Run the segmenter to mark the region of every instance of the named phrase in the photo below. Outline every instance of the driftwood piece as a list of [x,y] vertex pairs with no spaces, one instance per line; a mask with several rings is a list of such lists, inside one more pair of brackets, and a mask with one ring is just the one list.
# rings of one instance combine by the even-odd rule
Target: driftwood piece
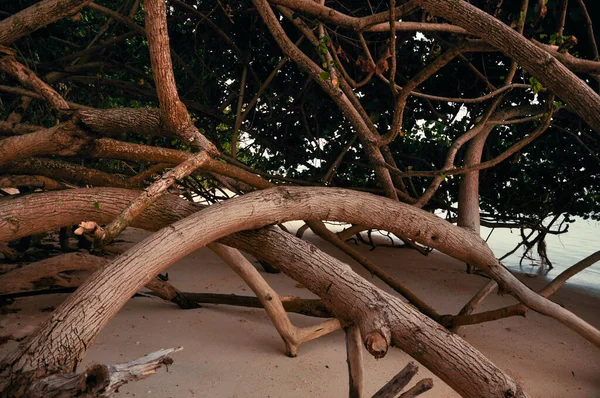
[[[88,271],[93,272],[110,262],[110,259],[79,252],[60,255],[29,264],[0,275],[0,295],[7,296],[14,294],[28,292],[33,293],[46,290],[46,287],[74,288],[79,286],[87,279],[79,275],[60,275],[66,271]],[[188,298],[167,282],[155,278],[146,283],[146,288],[152,290],[156,296],[179,305],[182,308],[186,309],[199,307],[196,303]]]
[[374,394],[372,398],[392,398],[394,397],[405,388],[412,379],[418,372],[418,366],[411,360],[402,370],[387,383],[378,391]]
[[355,325],[345,328],[346,343],[347,359],[349,379],[349,398],[362,398],[364,395],[364,373],[362,343],[360,328]]
[[[263,308],[260,300],[256,297],[231,294],[199,293],[183,292],[182,294],[190,300],[198,304],[216,304],[238,306],[256,308]],[[326,318],[330,318],[334,317],[330,310],[325,306],[321,300],[317,299],[307,299],[291,296],[278,296],[286,312],[291,312],[313,317]]]
[[207,245],[208,248],[214,252],[220,257],[243,279],[256,295],[284,342],[286,354],[291,357],[296,357],[299,345],[334,331],[341,327],[340,321],[334,318],[310,327],[300,328],[296,327],[292,324],[278,295],[248,260],[237,250],[228,246],[214,242]]
[[421,380],[414,386],[410,389],[404,393],[400,395],[400,398],[412,398],[422,394],[427,391],[433,388],[433,381],[431,378],[427,378]]
[[163,349],[150,353],[143,357],[128,362],[112,365],[94,364],[87,368],[84,372],[67,374],[53,375],[36,381],[27,389],[27,397],[34,398],[62,397],[71,396],[102,397],[108,397],[115,393],[119,387],[131,381],[138,381],[154,375],[159,367],[172,365],[173,361],[168,355],[174,352],[182,351],[183,347]]

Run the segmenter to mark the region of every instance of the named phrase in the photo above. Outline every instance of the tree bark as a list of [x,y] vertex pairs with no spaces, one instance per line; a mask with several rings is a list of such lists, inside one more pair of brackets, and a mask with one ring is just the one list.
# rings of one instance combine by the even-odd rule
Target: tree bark
[[91,0],[44,0],[29,7],[1,21],[0,22],[0,45],[8,45],[22,37],[27,35],[36,30],[59,19],[75,14],[82,7],[91,2]]
[[283,304],[280,299],[278,294],[272,289],[256,269],[239,251],[227,246],[217,243],[211,243],[207,246],[226,262],[248,285],[254,292],[273,323],[276,329],[284,341],[286,349],[286,355],[293,357],[297,356],[298,346],[303,343],[314,339],[336,330],[341,326],[337,319],[326,321],[318,325],[304,328],[297,328],[290,321]]
[[[432,247],[457,259],[478,267],[496,280],[502,290],[514,296],[530,308],[559,321],[600,348],[600,331],[567,310],[532,291],[500,264],[484,241],[470,232],[455,226],[427,212],[399,202],[365,193],[329,188],[287,188],[279,187],[245,195],[212,208],[208,214],[240,203],[239,220],[228,220],[226,225],[218,221],[207,224],[218,226],[220,230],[228,225],[243,225],[244,229],[253,229],[269,223],[279,223],[286,220],[312,218],[363,224],[407,237],[427,246]],[[48,211],[47,203],[34,200],[37,194],[27,199],[31,206],[25,209],[15,206],[5,206],[6,212],[0,215],[0,242],[33,234],[33,230],[44,228],[30,218],[46,216],[46,229],[60,228],[65,221],[64,217],[72,214],[65,209]],[[104,198],[108,203],[91,200],[87,205],[90,210],[86,213],[90,218],[105,217],[104,211],[117,209],[115,197]],[[140,225],[154,225],[143,213],[139,219]],[[163,217],[154,210],[147,212],[161,218],[174,216],[166,211]],[[180,212],[182,206],[173,203],[173,208]],[[57,195],[62,192],[53,192],[46,195]],[[264,218],[260,219],[260,214],[265,214]]]
[[18,159],[23,159],[37,155],[54,155],[71,156],[76,154],[89,140],[88,136],[71,123],[67,122],[51,128],[32,133],[6,138],[0,141],[0,167],[13,163]]

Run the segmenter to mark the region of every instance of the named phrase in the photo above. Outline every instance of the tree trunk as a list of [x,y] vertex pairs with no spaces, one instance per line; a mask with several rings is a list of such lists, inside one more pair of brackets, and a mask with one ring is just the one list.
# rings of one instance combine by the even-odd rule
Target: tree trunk
[[[283,222],[284,220],[312,218],[361,224],[395,233],[436,249],[457,259],[477,266],[498,282],[501,289],[511,294],[533,310],[554,318],[600,348],[600,331],[562,307],[532,291],[500,264],[484,241],[470,232],[455,226],[427,212],[399,202],[365,193],[341,189],[321,188],[285,188],[281,187],[245,195],[203,212],[202,216],[196,215],[187,221],[194,219],[238,204],[242,207],[238,212],[231,210],[235,217],[239,216],[244,219],[227,220],[227,226],[215,216],[217,221],[207,223],[225,235],[233,232],[221,229],[233,225],[241,226],[245,229],[254,229],[266,224]],[[114,215],[121,211],[124,203],[118,201],[117,191],[125,197],[136,191],[84,189],[75,193],[60,191],[17,199],[6,198],[3,211],[0,215],[0,242],[15,239],[41,231],[55,229],[81,221],[82,217],[93,219],[110,220],[109,212]],[[131,225],[155,231],[159,220],[172,220],[161,225],[167,225],[189,214],[194,205],[182,200],[166,196],[161,198]],[[46,202],[48,198],[59,199],[62,194],[63,203],[70,203],[57,210]],[[65,222],[67,217],[76,217],[74,221]],[[259,211],[264,211],[265,217],[261,221]],[[199,244],[187,249],[192,250],[204,244]],[[79,202],[76,197],[89,199]],[[96,198],[91,192],[100,192]],[[38,219],[48,221],[42,225]],[[73,213],[74,208],[83,213]]]

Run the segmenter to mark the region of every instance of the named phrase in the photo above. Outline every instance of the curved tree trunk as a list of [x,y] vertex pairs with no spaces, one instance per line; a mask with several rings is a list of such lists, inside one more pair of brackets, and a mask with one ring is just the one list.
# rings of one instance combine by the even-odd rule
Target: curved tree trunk
[[[19,350],[7,358],[2,365],[3,388],[11,388],[42,373],[59,373],[73,370],[97,334],[139,287],[176,260],[213,239],[241,228],[250,228],[290,218],[305,218],[310,211],[325,218],[338,219],[346,213],[342,205],[341,210],[322,208],[323,196],[301,190],[277,188],[241,198],[218,206],[214,206],[163,229],[128,251],[92,277],[51,316]],[[248,249],[266,254],[293,277],[322,297],[340,319],[348,323],[356,322],[371,353],[382,357],[390,345],[396,345],[416,358],[465,396],[479,396],[481,391],[486,391],[486,396],[525,396],[516,382],[502,372],[460,338],[453,335],[400,300],[381,291],[355,274],[347,265],[318,251],[315,247],[276,229],[257,231],[230,238],[251,245]],[[344,190],[325,190],[329,199],[349,206]],[[254,234],[267,234],[259,240],[250,238]],[[202,228],[203,225],[214,225],[213,229]],[[287,217],[283,213],[294,213]]]
[[[321,188],[276,188],[249,194],[217,206],[212,210],[206,209],[202,214],[210,214],[237,204],[258,210],[248,215],[245,207],[238,212],[247,219],[227,220],[234,225],[241,225],[243,229],[253,229],[269,223],[278,223],[284,220],[312,218],[363,224],[409,237],[420,243],[437,249],[459,260],[464,261],[480,268],[497,281],[503,290],[511,294],[535,311],[553,317],[596,345],[600,347],[600,332],[596,329],[567,310],[531,291],[502,266],[482,239],[429,213],[411,206],[369,194],[341,189]],[[7,198],[3,213],[0,217],[0,242],[72,224],[87,216],[91,219],[111,220],[106,211],[117,215],[125,204],[107,193],[121,192],[125,197],[136,191],[84,189],[75,194],[67,192],[53,192],[42,195],[32,195],[18,200]],[[163,196],[131,225],[147,229],[155,229],[157,220],[169,219],[173,222],[189,214],[191,203]],[[48,198],[61,199],[70,206],[64,206],[57,210],[48,207]],[[69,208],[82,211],[73,222],[66,223],[65,218],[75,216]],[[265,211],[265,218],[259,219],[258,209]],[[223,221],[218,221],[207,224],[222,227]],[[47,222],[42,225],[36,221],[44,216]],[[90,200],[79,203],[78,196]],[[103,192],[95,198],[91,192]],[[16,205],[9,206],[12,199]],[[232,233],[224,230],[224,235]],[[188,250],[204,245],[200,244]]]
[[[119,310],[133,293],[168,266],[192,251],[214,240],[243,229],[251,229],[292,219],[315,218],[375,224],[377,228],[393,231],[400,229],[403,234],[464,260],[469,260],[506,280],[514,292],[521,293],[509,274],[503,274],[492,253],[482,241],[474,239],[472,234],[445,222],[428,213],[388,199],[336,189],[275,188],[251,194],[211,207],[161,230],[134,247],[94,275],[52,315],[19,350],[8,357],[2,365],[2,375],[6,383],[20,382],[33,376],[31,371],[53,373],[73,370],[97,334]],[[391,343],[419,357],[425,365],[466,396],[477,396],[482,390],[473,388],[472,362],[493,366],[478,353],[466,354],[475,351],[458,337],[452,335],[400,301],[367,284],[358,296],[348,296],[353,290],[346,287],[366,284],[345,265],[334,273],[328,270],[314,281],[308,272],[289,273],[328,302],[338,318],[347,322],[357,321],[372,355],[383,356]],[[526,300],[559,319],[594,341],[599,332],[560,307],[540,307],[536,301]],[[510,389],[515,395],[519,388],[511,379],[502,379],[502,394]],[[456,358],[456,364],[434,363],[445,350],[444,358]],[[494,366],[486,380],[498,380]],[[394,315],[376,316],[385,308],[392,310]],[[500,390],[494,389],[488,396],[500,396]],[[289,250],[288,258],[296,259],[296,254]],[[316,256],[317,251],[313,246],[308,252]],[[430,333],[432,337],[426,345],[423,341]],[[369,291],[374,300],[364,298]],[[415,318],[410,322],[405,318],[409,315]],[[394,317],[402,321],[389,323]],[[261,242],[254,247],[266,248]],[[461,364],[460,358],[471,358]]]

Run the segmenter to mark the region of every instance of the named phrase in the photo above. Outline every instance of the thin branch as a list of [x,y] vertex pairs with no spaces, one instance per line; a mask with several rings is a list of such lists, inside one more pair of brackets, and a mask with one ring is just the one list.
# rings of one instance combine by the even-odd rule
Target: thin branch
[[[460,175],[471,171],[480,170],[492,167],[503,161],[530,143],[546,131],[550,123],[551,118],[549,114],[545,114],[545,118],[534,132],[525,138],[513,145],[501,154],[490,160],[470,167],[448,168],[435,171],[411,171],[405,172],[399,169],[395,169],[388,165],[385,166],[392,171],[391,172],[404,177],[430,177],[454,175]],[[454,158],[455,150],[451,149],[446,159]],[[466,137],[473,136],[475,135],[471,130]],[[456,145],[459,147],[463,145]]]
[[569,134],[574,137],[579,144],[585,149],[599,162],[600,162],[600,158],[589,146],[584,143],[578,135],[571,131],[554,124],[551,124],[550,127],[558,129],[558,130]]
[[355,133],[335,159],[327,171],[322,180],[327,184],[331,183],[331,181],[335,174],[336,169],[338,168],[342,161],[345,155],[352,146],[359,135]]
[[394,398],[409,384],[413,377],[417,374],[418,370],[418,366],[411,360],[403,369],[371,397],[374,398]]
[[463,35],[467,35],[468,33],[465,29],[451,24],[415,22],[405,21],[396,21],[392,24],[388,23],[383,23],[371,26],[365,29],[366,32],[384,32],[391,31],[395,32],[402,31],[437,32],[449,33]]
[[[242,121],[246,120],[249,114],[256,104],[261,96],[270,84],[277,74],[289,59],[288,57],[283,57],[278,64],[267,78],[259,88],[256,94],[249,103],[243,113],[241,117]],[[295,44],[298,45],[301,43],[302,38]]]
[[[493,280],[489,280],[462,308],[457,315],[458,316],[470,315],[485,299],[490,294],[498,287],[497,283]],[[452,332],[457,333],[460,326],[457,326],[450,329]]]
[[348,369],[349,381],[349,398],[362,398],[364,391],[364,375],[363,352],[363,344],[361,336],[360,328],[355,325],[344,328],[346,340],[346,348]]
[[588,38],[590,41],[589,45],[592,52],[592,60],[598,60],[599,58],[598,46],[597,46],[591,18],[587,10],[587,8],[583,0],[576,0],[581,10],[584,17],[587,28]]
[[568,0],[559,0],[559,4],[557,8],[556,29],[556,35],[559,36],[563,36],[563,33],[565,25],[567,11],[568,5]]
[[146,191],[135,200],[116,218],[105,228],[97,228],[94,233],[96,247],[102,247],[107,245],[113,241],[133,220],[143,212],[162,195],[167,191],[167,189],[177,181],[187,176],[207,162],[210,156],[204,151],[195,155],[163,175],[162,177],[145,190]]
[[0,48],[0,55],[5,55],[0,60],[0,69],[16,78],[22,85],[29,87],[48,101],[53,108],[58,111],[69,108],[68,104],[55,90],[36,75],[35,73],[25,66],[17,61],[12,50],[5,48]]
[[478,97],[474,98],[454,97],[444,97],[431,95],[423,93],[416,91],[412,91],[411,95],[419,98],[423,98],[435,101],[447,102],[462,103],[478,103],[495,97],[506,92],[506,91],[510,91],[515,88],[520,88],[529,89],[532,87],[527,84],[508,84],[485,95]]
[[[231,294],[198,293],[184,292],[181,294],[198,304],[205,304],[226,305],[247,307],[254,308],[264,308],[260,300],[256,297],[242,296]],[[313,317],[324,318],[331,318],[335,316],[331,312],[320,299],[304,299],[299,297],[289,296],[278,296],[286,312],[290,312]]]
[[[443,325],[447,327],[457,327],[463,325],[468,325],[492,321],[512,316],[525,316],[529,308],[521,303],[520,303],[511,306],[475,314],[462,316],[443,316],[441,319]],[[539,295],[543,297],[549,297],[565,284],[568,279],[599,261],[600,261],[600,251],[597,251],[567,269],[560,274],[540,291]]]
[[494,101],[488,106],[478,122],[468,131],[455,140],[452,144],[446,155],[445,163],[442,168],[442,174],[438,174],[434,176],[432,181],[429,186],[414,205],[420,208],[429,202],[433,195],[445,178],[446,171],[452,169],[455,157],[461,147],[466,143],[478,135],[486,133],[486,124],[496,108],[502,101],[503,97],[501,96],[494,99]]
[[391,61],[389,78],[390,82],[390,87],[394,95],[397,95],[398,93],[395,86],[396,66],[397,62],[396,45],[396,31],[394,28],[396,18],[395,11],[395,0],[390,0],[390,7],[389,11],[390,15],[389,24],[387,25],[390,31],[390,45]]
[[240,85],[238,99],[236,114],[236,118],[232,137],[231,148],[231,155],[233,159],[236,159],[237,153],[238,138],[239,130],[243,121],[242,114],[242,108],[244,100],[244,93],[246,85],[246,78],[248,69],[248,65],[244,65]]
[[424,392],[428,391],[433,388],[433,381],[431,378],[427,378],[421,380],[414,386],[409,390],[402,394],[401,394],[399,398],[413,398],[424,393]]
[[423,82],[455,58],[459,54],[466,50],[466,47],[461,45],[451,48],[435,59],[433,62],[423,69],[402,87],[395,101],[393,120],[388,133],[379,140],[379,146],[387,145],[395,139],[400,133],[402,125],[404,108],[406,104],[407,99],[413,90],[419,86]]

